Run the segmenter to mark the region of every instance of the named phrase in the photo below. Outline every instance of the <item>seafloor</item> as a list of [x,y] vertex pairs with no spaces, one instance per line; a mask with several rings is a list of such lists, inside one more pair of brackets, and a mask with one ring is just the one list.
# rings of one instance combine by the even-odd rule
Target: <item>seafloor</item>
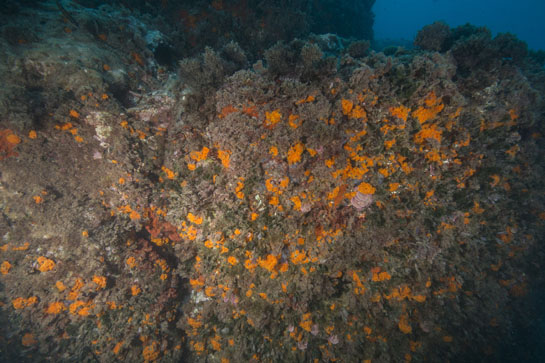
[[[0,360],[10,362],[423,362],[538,361],[544,333],[542,313],[545,221],[545,53],[531,51],[509,33],[492,37],[489,30],[468,25],[452,29],[440,22],[426,27],[417,35],[414,50],[391,46],[381,52],[373,48],[371,1],[345,1],[360,8],[333,9],[355,15],[356,20],[332,21],[332,1],[111,1],[5,1],[0,13]],[[356,27],[351,22],[363,19],[367,27]]]

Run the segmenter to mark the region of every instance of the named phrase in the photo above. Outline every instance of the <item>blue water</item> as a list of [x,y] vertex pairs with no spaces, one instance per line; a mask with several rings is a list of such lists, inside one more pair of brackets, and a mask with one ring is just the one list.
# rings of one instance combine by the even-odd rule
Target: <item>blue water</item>
[[444,21],[452,27],[464,24],[469,22],[475,25],[488,27],[494,35],[500,32],[509,32],[515,34],[518,38],[527,42],[529,48],[536,50],[540,49],[545,50],[545,0],[522,0],[516,1],[506,0],[377,0],[373,8],[375,15],[375,39],[413,40],[418,30],[424,26],[438,20]]

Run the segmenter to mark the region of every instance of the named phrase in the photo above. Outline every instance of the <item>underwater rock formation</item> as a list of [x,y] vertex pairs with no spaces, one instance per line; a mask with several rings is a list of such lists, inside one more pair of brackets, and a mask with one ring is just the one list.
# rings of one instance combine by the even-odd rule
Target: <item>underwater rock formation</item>
[[[459,361],[498,360],[510,328],[529,317],[532,293],[542,287],[545,227],[543,58],[510,35],[491,36],[485,28],[429,25],[417,37],[417,50],[395,49],[390,56],[369,49],[370,29],[342,29],[324,20],[334,2],[294,2],[307,16],[297,30],[282,28],[281,3],[194,1],[181,10],[183,34],[165,14],[179,5],[163,0],[155,18],[145,14],[149,1],[122,2],[99,6],[95,1],[61,2],[74,21],[69,21],[54,0],[10,7],[2,17],[0,45],[7,55],[0,60],[0,289],[1,318],[0,354],[10,361],[249,361]],[[275,19],[276,34],[265,20],[262,34],[230,33],[235,25],[250,31],[260,20]],[[351,2],[370,18],[372,2]],[[321,5],[324,12],[308,13],[303,6]],[[339,34],[309,34],[313,30]]]

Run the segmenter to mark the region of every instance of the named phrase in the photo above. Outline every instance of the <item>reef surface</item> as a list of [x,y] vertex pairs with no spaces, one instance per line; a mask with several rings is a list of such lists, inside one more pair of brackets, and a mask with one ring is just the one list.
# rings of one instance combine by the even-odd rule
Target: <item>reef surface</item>
[[151,8],[149,2],[120,2],[104,5],[91,1],[8,2],[0,17],[0,47],[6,54],[0,60],[0,356],[7,361],[104,361],[311,362],[494,361],[535,357],[509,334],[532,323],[543,282],[545,211],[544,163],[545,57],[507,33],[492,37],[489,30],[468,25],[452,29],[441,23],[430,24],[417,35],[414,50],[391,47],[382,51],[372,50],[372,1],[360,2],[368,27],[353,29],[348,20],[343,28],[326,16],[335,2],[321,1],[321,13],[302,0],[285,9],[282,3],[195,1],[187,5],[165,1]]

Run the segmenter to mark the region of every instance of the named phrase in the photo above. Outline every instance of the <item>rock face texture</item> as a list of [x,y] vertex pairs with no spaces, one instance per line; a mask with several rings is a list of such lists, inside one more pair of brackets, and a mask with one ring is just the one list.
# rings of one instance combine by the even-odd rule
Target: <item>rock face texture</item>
[[7,361],[208,361],[212,362],[291,361],[422,361],[495,361],[510,354],[504,344],[507,334],[534,318],[536,293],[543,285],[545,211],[544,160],[544,57],[510,35],[491,36],[489,30],[468,26],[451,29],[439,22],[424,28],[416,39],[417,49],[370,50],[373,1],[347,2],[336,10],[366,16],[365,26],[355,29],[350,19],[341,24],[330,14],[335,2],[261,2],[194,1],[184,7],[172,2],[117,2],[106,6],[90,1],[7,2],[0,19],[0,84],[0,356]]

